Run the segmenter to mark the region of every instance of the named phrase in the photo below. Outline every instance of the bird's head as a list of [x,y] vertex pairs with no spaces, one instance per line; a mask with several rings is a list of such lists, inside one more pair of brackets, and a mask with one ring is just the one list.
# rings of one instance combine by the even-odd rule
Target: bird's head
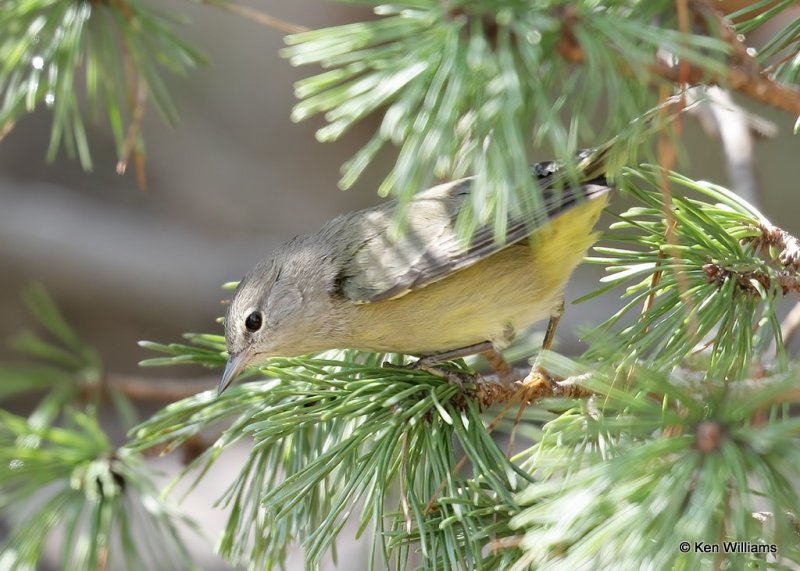
[[[286,347],[287,333],[302,313],[303,295],[297,284],[284,273],[276,258],[269,258],[261,262],[240,281],[228,308],[224,322],[226,343],[229,357],[219,387],[219,393],[223,392],[245,368],[260,364],[270,357],[278,355],[289,356],[294,353]],[[295,336],[288,335],[289,340]]]
[[246,367],[262,364],[272,356],[292,357],[334,348],[336,344],[325,324],[330,322],[334,305],[327,283],[329,279],[323,270],[326,266],[306,240],[297,239],[276,250],[273,256],[262,261],[241,280],[232,298],[224,321],[226,342],[229,359],[219,386],[220,393],[226,389]]

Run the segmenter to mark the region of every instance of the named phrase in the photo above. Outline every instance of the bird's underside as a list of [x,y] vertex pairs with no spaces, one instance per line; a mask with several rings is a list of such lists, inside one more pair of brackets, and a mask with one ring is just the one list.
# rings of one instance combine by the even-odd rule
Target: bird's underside
[[[498,348],[506,347],[518,332],[539,321],[558,314],[563,301],[562,292],[572,272],[596,238],[593,228],[607,201],[608,186],[592,183],[550,199],[549,221],[529,238],[522,220],[509,225],[509,244],[499,243],[488,237],[490,228],[480,230],[469,246],[460,248],[451,224],[440,222],[436,236],[432,236],[430,220],[423,225],[429,247],[412,260],[410,252],[419,251],[410,244],[415,238],[404,235],[399,239],[408,243],[399,245],[384,234],[378,234],[365,241],[341,274],[341,293],[349,303],[355,304],[348,333],[352,346],[370,350],[425,355],[449,352],[487,342]],[[431,208],[432,216],[451,220],[452,204]],[[583,193],[584,199],[578,202],[577,192]],[[427,196],[420,200],[437,200]]]

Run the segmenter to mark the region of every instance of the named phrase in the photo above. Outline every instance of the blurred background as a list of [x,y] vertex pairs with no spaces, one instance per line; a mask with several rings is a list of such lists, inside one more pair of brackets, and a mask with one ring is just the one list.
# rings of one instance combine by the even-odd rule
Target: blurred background
[[[136,345],[137,340],[177,341],[184,331],[222,332],[215,320],[223,311],[221,283],[239,279],[256,261],[293,235],[313,230],[338,213],[378,203],[375,189],[394,158],[387,152],[349,192],[338,191],[339,166],[364,143],[377,123],[368,121],[338,143],[322,145],[313,138],[320,121],[292,124],[288,117],[294,101],[292,84],[314,70],[293,68],[277,54],[283,45],[282,34],[253,22],[186,1],[163,0],[160,8],[185,17],[184,35],[207,54],[211,65],[180,81],[168,77],[181,107],[182,119],[175,130],[165,125],[150,105],[143,127],[147,148],[147,191],[138,189],[132,172],[125,176],[115,174],[116,155],[111,135],[99,127],[89,132],[96,171],[88,173],[63,156],[50,165],[45,160],[51,118],[45,109],[19,122],[0,147],[0,339],[6,340],[29,323],[19,298],[20,290],[34,279],[44,284],[84,339],[99,351],[107,370],[147,377],[208,378],[211,389],[215,373],[196,368],[140,370],[136,363],[150,355]],[[760,208],[775,224],[795,234],[800,233],[800,194],[796,190],[794,169],[798,148],[792,129],[795,117],[741,103],[779,127],[776,137],[757,141],[754,153]],[[210,506],[236,474],[241,460],[236,451],[219,464],[182,506],[199,521],[209,539],[187,535],[203,569],[227,569],[211,552],[225,518]],[[559,350],[571,355],[581,350],[574,333],[578,324],[598,322],[609,316],[616,300],[608,295],[574,308],[568,302],[594,288],[601,268],[581,267],[567,292],[567,311],[559,331]],[[249,2],[254,8],[313,29],[370,17],[367,9],[319,2],[290,3],[273,1]],[[686,121],[684,174],[730,185],[723,147],[691,118]],[[359,569],[366,556],[357,545],[343,546],[340,555],[346,569]],[[177,458],[157,460],[165,483],[181,467]],[[13,358],[5,342],[0,347],[0,360]],[[545,149],[534,155],[531,160],[549,159]],[[299,553],[292,564],[303,568]]]

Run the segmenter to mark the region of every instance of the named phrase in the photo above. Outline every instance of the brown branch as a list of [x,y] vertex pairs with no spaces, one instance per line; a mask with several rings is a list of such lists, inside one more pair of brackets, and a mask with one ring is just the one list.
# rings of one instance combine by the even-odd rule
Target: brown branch
[[695,429],[696,446],[699,451],[705,454],[711,454],[719,449],[726,434],[724,426],[716,420],[708,420],[700,423]]
[[[526,383],[522,380],[504,381],[497,375],[476,376],[475,387],[469,395],[477,401],[483,409],[499,404],[532,403],[550,396],[573,398],[584,398],[593,394],[579,385],[582,377],[572,377],[556,382],[554,389],[544,382]],[[161,378],[151,378],[109,372],[103,379],[98,389],[104,392],[114,390],[137,402],[165,403],[180,400],[214,388],[218,382],[217,376],[187,379]],[[523,379],[529,373],[528,369],[518,368],[512,370],[510,378]]]
[[120,11],[127,22],[131,22],[135,17],[133,12],[128,4],[125,0],[110,0],[110,5],[116,8]]
[[[128,89],[128,105],[131,109],[131,118],[122,149],[119,149],[119,157],[116,167],[116,172],[121,175],[125,173],[129,159],[133,155],[136,171],[137,186],[142,190],[146,190],[146,168],[143,154],[136,149],[136,143],[139,138],[145,111],[145,107],[148,93],[146,84],[139,76],[131,56],[131,52],[127,41],[123,35],[120,41],[125,76]],[[114,5],[120,9],[129,23],[133,17],[130,8],[124,0],[115,0]]]
[[[688,34],[690,30],[689,11],[689,4],[688,0],[676,0],[676,9],[679,28],[682,34]],[[687,83],[686,78],[689,72],[688,62],[682,59],[678,61],[678,72],[680,79],[680,84],[684,85]],[[682,96],[681,101],[681,106],[685,107],[685,100]]]
[[[663,270],[659,269],[663,263],[665,256],[663,250],[659,250],[658,256],[655,268],[656,268],[651,278],[650,289],[652,290],[645,300],[640,315],[644,316],[651,310],[654,304],[656,295],[656,287],[660,282]],[[645,328],[644,332],[647,332],[647,328]]]
[[[520,403],[522,409],[526,405],[549,396],[561,396],[569,398],[585,398],[594,395],[579,384],[585,377],[581,375],[569,378],[555,383],[555,388],[545,382],[527,383],[523,380],[508,382],[508,375],[489,375],[476,377],[476,386],[471,396],[477,400],[483,409],[496,404],[503,404],[503,407],[487,426],[487,432],[491,433],[515,403]],[[427,515],[433,511],[436,500],[446,486],[447,479],[443,478],[429,500],[424,511]],[[526,379],[531,370],[525,368],[519,368],[511,370],[511,375],[518,379]],[[466,464],[469,457],[465,454],[452,468],[451,475],[456,475]]]
[[[668,172],[677,164],[677,149],[670,138],[668,130],[662,130],[658,140],[658,154],[660,170],[659,190],[663,198],[662,209],[666,223],[665,228],[665,240],[668,245],[679,246],[679,240],[675,231],[677,226],[673,205],[673,201],[670,183],[668,177]],[[672,268],[678,287],[680,297],[687,312],[688,327],[692,335],[697,331],[696,317],[689,309],[692,305],[688,303],[689,287],[688,279],[684,273],[678,269],[683,260],[679,248],[671,248],[671,256],[679,263]],[[677,101],[678,111],[673,120],[672,127],[676,137],[680,137],[682,130],[682,113],[686,107],[685,90]],[[670,101],[670,95],[665,85],[660,88],[661,94],[660,122],[664,125],[669,108],[666,104]],[[680,72],[682,77],[686,69],[681,68]]]
[[[771,379],[752,379],[729,383],[728,388],[731,397],[746,397],[750,395],[757,395],[775,386],[785,384],[787,379],[781,377]],[[790,386],[786,386],[778,393],[773,396],[764,406],[766,408],[771,405],[784,404],[791,404],[800,402],[800,385],[796,384]]]
[[[688,83],[693,84],[721,85],[746,95],[757,101],[794,114],[800,114],[800,91],[790,87],[782,85],[766,77],[738,68],[731,68],[722,76],[707,73],[702,68],[689,64]],[[649,68],[654,73],[674,83],[679,83],[680,78],[677,70],[662,63],[657,63]]]
[[[580,375],[556,381],[553,387],[546,381],[527,382],[523,380],[517,380],[510,382],[504,382],[495,375],[477,377],[476,386],[472,395],[482,408],[486,409],[494,405],[503,403],[507,404],[520,403],[527,405],[552,396],[568,398],[586,398],[594,394],[580,385],[586,377]],[[517,379],[524,379],[530,373],[530,369],[513,369],[513,377]]]
[[[798,271],[800,267],[800,240],[784,230],[766,222],[762,222],[758,227],[760,234],[745,241],[754,244],[756,252],[760,254],[770,266],[776,266],[776,273],[772,276],[765,271],[756,270],[740,271],[731,270],[715,262],[706,263],[702,268],[705,273],[707,282],[722,285],[726,279],[734,279],[739,290],[749,295],[759,295],[758,289],[753,284],[754,280],[765,289],[769,289],[773,284],[773,278],[782,291],[784,296],[792,292],[800,293],[800,275]],[[777,254],[770,253],[769,248],[777,248]]]
[[209,4],[224,11],[249,19],[259,24],[272,29],[289,34],[299,33],[308,31],[310,28],[283,20],[252,8],[234,3],[226,3],[212,2],[208,0],[204,0],[204,4]]
[[778,260],[788,271],[797,271],[800,267],[800,240],[784,230],[778,227],[771,225],[762,223],[759,227],[762,235],[755,240],[762,244],[775,247],[779,249]]
[[[152,403],[163,405],[187,398],[215,387],[218,381],[217,377],[194,379],[180,379],[150,378],[113,373],[102,376],[98,384],[85,386],[85,394],[108,396],[111,391],[117,392],[138,403]],[[216,438],[210,439],[198,434],[183,440],[179,439],[165,444],[159,444],[143,450],[145,456],[163,456],[179,449],[182,454],[181,459],[182,465],[188,465],[200,456],[212,445]]]
[[[746,294],[754,296],[760,295],[757,287],[753,285],[753,281],[757,282],[765,289],[769,289],[773,282],[771,276],[765,272],[753,270],[743,271],[730,270],[719,264],[711,262],[703,265],[703,269],[708,283],[714,283],[720,286],[729,278],[734,280],[738,290]],[[800,277],[796,273],[780,272],[774,277],[777,284],[781,289],[784,296],[791,292],[800,293]]]
[[[658,60],[646,68],[652,74],[677,85],[695,84],[720,85],[748,96],[757,101],[800,116],[800,90],[780,84],[766,77],[760,71],[738,67],[732,67],[722,74],[714,74],[690,62],[684,62],[681,66],[675,67]],[[561,34],[556,46],[561,57],[571,63],[584,64],[585,54],[572,29],[578,20],[577,12],[573,7],[564,11]],[[638,75],[631,67],[620,61],[620,71],[628,76]]]
[[104,380],[104,390],[115,390],[134,401],[143,402],[166,403],[183,399],[204,391],[214,388],[218,382],[218,378],[185,379],[150,378],[118,374],[108,374]]
[[15,125],[15,121],[7,121],[6,123],[0,126],[0,142],[2,142],[5,137],[12,131]]
[[121,175],[125,174],[132,152],[136,166],[137,184],[141,190],[146,190],[146,179],[144,167],[144,163],[138,152],[134,152],[137,140],[139,136],[144,116],[147,94],[147,90],[144,82],[140,81],[136,77],[136,94],[133,100],[133,112],[122,151],[116,167],[116,172]]
[[489,542],[486,547],[493,552],[499,551],[507,549],[518,548],[522,542],[523,538],[522,536],[511,536],[504,538],[496,539]]
[[519,426],[521,422],[522,416],[527,407],[527,403],[523,401],[520,404],[511,429],[506,450],[506,456],[510,458],[513,454],[516,436]]
[[[744,43],[742,35],[736,32],[734,25],[720,9],[725,7],[719,5],[719,2],[713,3],[709,0],[692,0],[689,5],[695,13],[702,17],[709,17],[713,19],[719,28],[719,37],[731,47],[732,53],[730,57],[731,61],[734,65],[739,65],[755,73],[759,73],[759,65],[757,61],[748,50],[748,46]],[[709,30],[707,24],[705,29]]]
[[798,302],[786,317],[781,326],[781,333],[784,346],[790,346],[800,327],[800,302]]
[[774,73],[782,65],[798,57],[798,52],[794,50],[790,50],[788,53],[776,60],[769,64],[765,69],[765,73]]

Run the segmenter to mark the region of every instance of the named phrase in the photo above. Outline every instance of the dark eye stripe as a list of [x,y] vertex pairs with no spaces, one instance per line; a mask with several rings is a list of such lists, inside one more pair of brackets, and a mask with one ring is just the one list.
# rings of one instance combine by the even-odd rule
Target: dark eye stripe
[[262,318],[261,313],[256,311],[247,316],[245,320],[245,326],[249,331],[254,332],[260,329],[262,325]]

